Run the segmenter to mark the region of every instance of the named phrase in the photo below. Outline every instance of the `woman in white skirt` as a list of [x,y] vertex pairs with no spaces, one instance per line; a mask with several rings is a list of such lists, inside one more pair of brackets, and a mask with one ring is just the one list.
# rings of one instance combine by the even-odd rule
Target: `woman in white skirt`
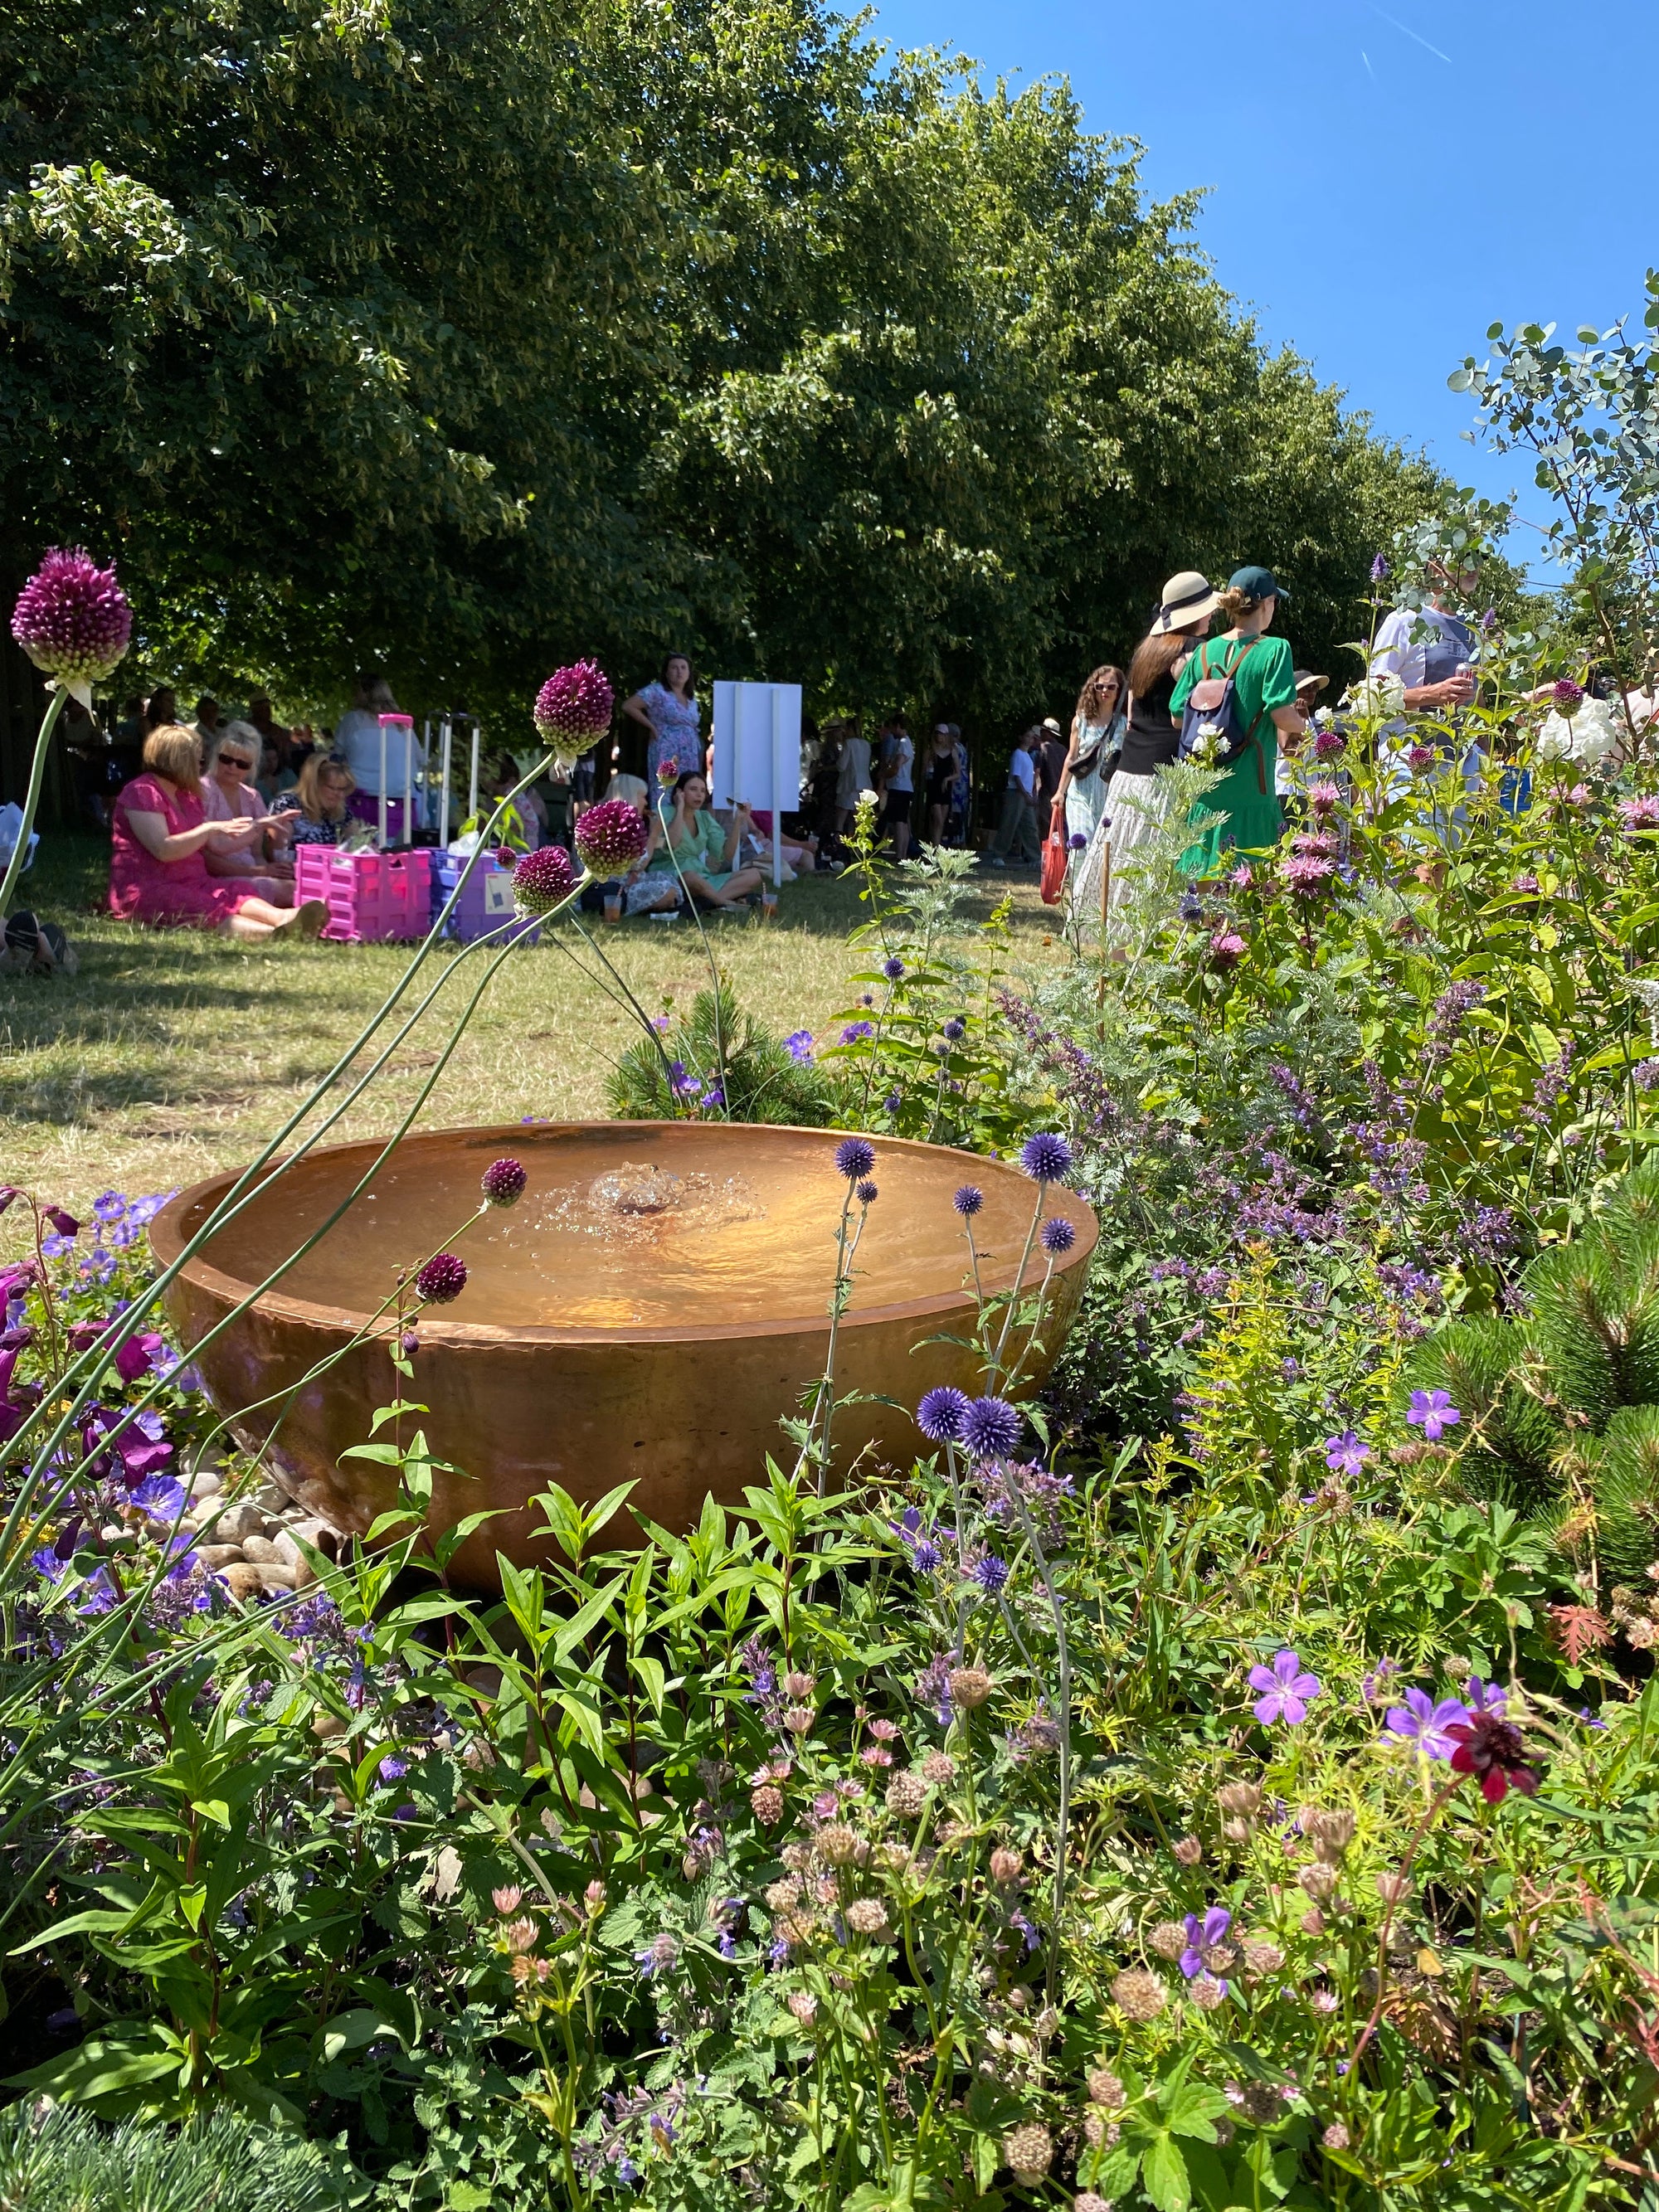
[[1061,830],[1069,844],[1080,837],[1079,856],[1091,839],[1104,810],[1105,793],[1123,741],[1127,683],[1122,671],[1109,664],[1095,670],[1083,686],[1072,721],[1069,746],[1054,799],[1050,830]]
[[1166,582],[1157,616],[1131,662],[1127,720],[1118,763],[1104,795],[1101,814],[1073,878],[1073,907],[1085,924],[1097,924],[1102,915],[1102,884],[1110,855],[1110,901],[1117,898],[1120,865],[1161,819],[1169,802],[1156,770],[1176,763],[1178,754],[1178,726],[1170,708],[1176,683],[1187,660],[1209,631],[1221,600],[1206,579],[1196,572],[1182,572]]

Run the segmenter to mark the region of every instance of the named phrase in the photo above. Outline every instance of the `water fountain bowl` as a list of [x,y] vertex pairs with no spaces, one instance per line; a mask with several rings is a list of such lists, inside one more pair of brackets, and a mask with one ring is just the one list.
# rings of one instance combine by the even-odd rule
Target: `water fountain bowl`
[[[396,1472],[343,1453],[371,1439],[373,1414],[399,1395],[390,1301],[399,1274],[441,1247],[459,1254],[470,1272],[459,1298],[420,1314],[409,1397],[427,1409],[401,1422],[459,1471],[435,1475],[428,1524],[439,1529],[487,1509],[495,1515],[459,1547],[450,1571],[463,1584],[498,1586],[497,1552],[525,1565],[547,1555],[533,1495],[554,1482],[585,1503],[630,1480],[641,1515],[676,1532],[694,1526],[708,1497],[731,1507],[794,1450],[778,1426],[823,1370],[844,1182],[835,1169],[836,1133],[729,1124],[602,1122],[439,1131],[407,1137],[338,1221],[211,1344],[206,1335],[326,1221],[370,1170],[380,1147],[365,1143],[317,1150],[250,1203],[185,1266],[166,1292],[168,1313],[215,1405],[306,1510],[359,1534],[396,1501]],[[923,1445],[912,1415],[922,1391],[939,1383],[983,1387],[972,1337],[975,1304],[967,1244],[951,1195],[966,1182],[985,1194],[974,1226],[985,1294],[1012,1285],[1030,1228],[1036,1188],[1014,1167],[952,1150],[879,1137],[871,1203],[837,1345],[837,1412],[836,1468],[905,1465]],[[1086,1203],[1050,1185],[1046,1209],[1074,1224],[1075,1244],[1054,1267],[1039,1347],[1024,1368],[1022,1388],[1046,1374],[1073,1322],[1097,1227]],[[182,1192],[151,1225],[158,1260],[169,1266],[236,1179],[222,1175]],[[522,1160],[530,1181],[519,1204],[469,1223],[484,1169],[502,1155]],[[632,1540],[638,1532],[629,1518],[612,1522],[604,1541]],[[1049,1262],[1034,1248],[1024,1279],[1034,1290]]]

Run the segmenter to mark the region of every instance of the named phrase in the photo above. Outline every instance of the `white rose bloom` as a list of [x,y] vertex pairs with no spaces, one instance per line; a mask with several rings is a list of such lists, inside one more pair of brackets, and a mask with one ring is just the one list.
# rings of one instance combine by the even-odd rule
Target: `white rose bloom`
[[1589,765],[1604,758],[1616,744],[1619,735],[1607,702],[1586,696],[1569,718],[1552,711],[1542,724],[1537,743],[1538,756],[1546,760],[1575,760]]
[[1405,685],[1400,678],[1389,672],[1358,682],[1350,689],[1344,703],[1358,714],[1393,720],[1405,712]]

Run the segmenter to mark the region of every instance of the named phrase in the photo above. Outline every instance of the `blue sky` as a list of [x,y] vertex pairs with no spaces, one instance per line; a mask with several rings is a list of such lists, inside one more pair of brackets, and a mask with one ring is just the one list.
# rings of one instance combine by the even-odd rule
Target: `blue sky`
[[[1446,392],[1445,378],[1495,321],[1556,320],[1566,332],[1628,314],[1639,326],[1644,269],[1656,260],[1653,86],[1659,78],[1659,3],[1648,0],[884,0],[874,32],[896,45],[959,51],[1017,82],[1068,75],[1091,129],[1144,143],[1143,180],[1153,198],[1210,186],[1197,231],[1222,283],[1255,313],[1269,343],[1290,342],[1388,434],[1429,453],[1462,482],[1541,505],[1516,459],[1477,454],[1459,435],[1471,423],[1467,401]],[[1510,550],[1526,558],[1523,532]]]

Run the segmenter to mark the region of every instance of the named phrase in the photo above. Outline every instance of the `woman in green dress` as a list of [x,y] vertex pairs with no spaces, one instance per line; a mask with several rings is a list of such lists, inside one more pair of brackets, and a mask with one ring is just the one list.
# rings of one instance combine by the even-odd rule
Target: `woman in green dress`
[[1298,736],[1308,726],[1297,708],[1292,654],[1286,639],[1266,636],[1283,593],[1268,569],[1253,565],[1235,572],[1220,603],[1232,625],[1222,637],[1206,642],[1187,660],[1171,697],[1171,714],[1178,725],[1194,686],[1205,678],[1232,676],[1238,721],[1251,732],[1250,741],[1189,817],[1196,823],[1206,812],[1220,816],[1182,855],[1181,867],[1188,875],[1205,879],[1219,874],[1227,848],[1262,849],[1275,844],[1283,825],[1275,789],[1279,732]]
[[763,878],[757,866],[732,869],[740,840],[751,823],[748,805],[737,804],[729,826],[723,828],[708,807],[709,789],[701,770],[683,773],[674,784],[672,807],[661,827],[660,841],[649,865],[652,870],[678,872],[691,898],[701,907],[724,908],[739,904],[761,890]]

